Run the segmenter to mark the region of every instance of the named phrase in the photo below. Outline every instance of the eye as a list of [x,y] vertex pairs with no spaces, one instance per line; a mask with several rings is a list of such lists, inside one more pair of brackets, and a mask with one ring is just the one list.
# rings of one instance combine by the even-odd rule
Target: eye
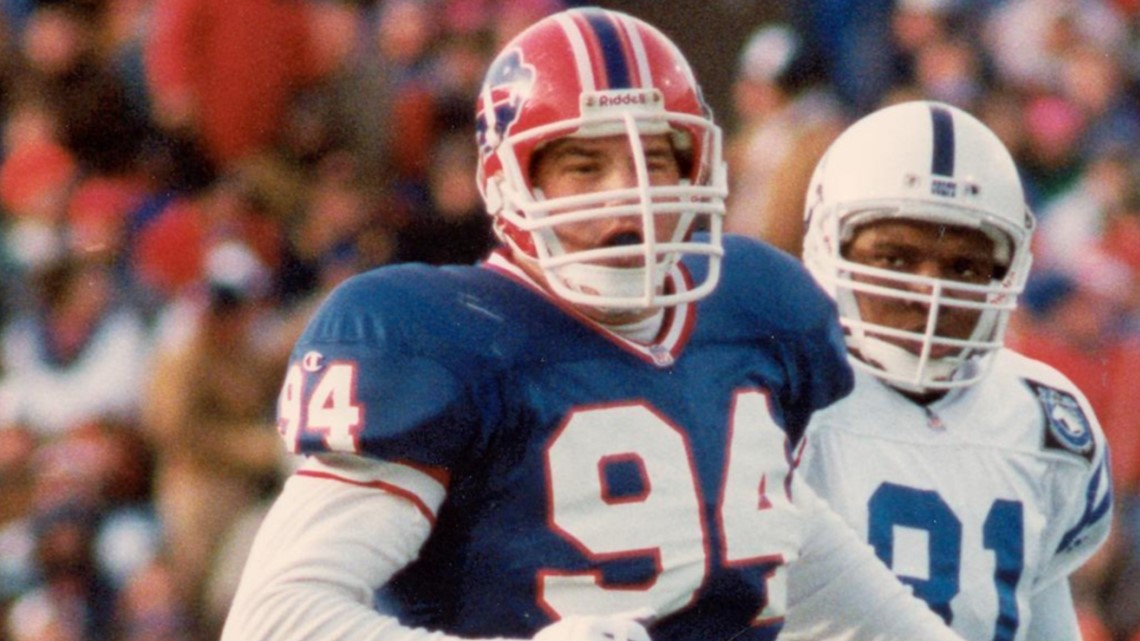
[[842,248],[842,253],[847,259],[860,264],[880,269],[903,272],[913,271],[915,261],[915,252],[906,246],[891,242],[853,242]]
[[601,164],[598,160],[588,157],[574,156],[576,157],[566,158],[561,164],[561,171],[566,174],[583,175],[590,175],[595,174],[601,171]]
[[912,262],[908,257],[896,254],[882,256],[881,260],[882,264],[889,269],[897,271],[907,271]]
[[647,153],[646,158],[646,166],[649,173],[655,176],[669,176],[671,177],[679,175],[679,166],[675,157],[671,151],[667,150],[658,150]]
[[956,261],[951,266],[950,273],[950,277],[959,281],[975,283],[983,283],[992,280],[995,276],[995,267],[992,261],[962,258]]
[[909,254],[893,250],[872,252],[864,262],[870,266],[893,271],[906,272],[913,271],[914,260]]

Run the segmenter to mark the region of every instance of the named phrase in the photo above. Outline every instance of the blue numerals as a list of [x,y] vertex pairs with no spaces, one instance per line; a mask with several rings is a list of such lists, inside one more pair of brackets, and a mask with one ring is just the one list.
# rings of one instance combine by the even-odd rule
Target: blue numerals
[[[949,624],[953,622],[952,599],[959,593],[962,549],[962,523],[951,508],[937,492],[883,482],[869,500],[868,540],[881,560],[890,567],[894,567],[895,527],[900,526],[927,532],[929,566],[926,578],[900,577],[903,582],[912,586],[916,595],[924,601]],[[1018,501],[996,500],[991,506],[983,525],[983,543],[995,556],[994,586],[996,590],[998,616],[994,626],[994,641],[1013,641],[1019,622],[1019,616],[1015,593],[1024,565],[1022,504]]]

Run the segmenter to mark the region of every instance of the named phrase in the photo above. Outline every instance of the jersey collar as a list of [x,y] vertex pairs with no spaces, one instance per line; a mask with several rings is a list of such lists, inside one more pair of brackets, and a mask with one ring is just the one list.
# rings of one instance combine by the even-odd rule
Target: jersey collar
[[[672,366],[683,350],[689,339],[695,326],[697,309],[695,303],[684,303],[666,309],[661,329],[653,343],[645,344],[627,339],[606,326],[585,316],[564,300],[553,295],[510,259],[506,249],[498,248],[480,265],[523,285],[626,351],[659,368],[666,368]],[[666,287],[679,291],[686,291],[692,288],[692,279],[685,267],[678,262],[666,276]]]

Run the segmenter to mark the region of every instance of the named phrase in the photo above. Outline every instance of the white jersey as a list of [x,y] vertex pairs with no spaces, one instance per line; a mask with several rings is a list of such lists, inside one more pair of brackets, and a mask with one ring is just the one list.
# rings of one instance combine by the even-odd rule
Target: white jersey
[[956,390],[926,407],[915,403],[858,369],[854,393],[814,416],[802,446],[799,473],[875,550],[879,557],[962,636],[971,641],[1026,640],[1033,597],[1065,578],[1089,558],[1107,538],[1111,517],[1111,488],[1105,439],[1088,401],[1070,381],[1050,366],[1002,349],[989,376],[980,384]]

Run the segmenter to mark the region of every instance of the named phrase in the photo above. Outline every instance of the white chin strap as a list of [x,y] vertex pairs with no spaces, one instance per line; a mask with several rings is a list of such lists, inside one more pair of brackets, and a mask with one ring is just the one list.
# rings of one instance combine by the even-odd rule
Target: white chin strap
[[583,293],[611,298],[633,298],[644,297],[646,292],[645,286],[648,269],[644,267],[618,268],[582,263],[571,263],[553,269],[560,281],[570,289]]
[[[913,392],[923,392],[928,390],[949,387],[954,373],[962,363],[961,359],[954,357],[924,360],[911,352],[886,341],[864,335],[858,343],[859,354],[872,374],[885,380],[894,387]],[[946,385],[931,385],[932,382],[946,383]]]

